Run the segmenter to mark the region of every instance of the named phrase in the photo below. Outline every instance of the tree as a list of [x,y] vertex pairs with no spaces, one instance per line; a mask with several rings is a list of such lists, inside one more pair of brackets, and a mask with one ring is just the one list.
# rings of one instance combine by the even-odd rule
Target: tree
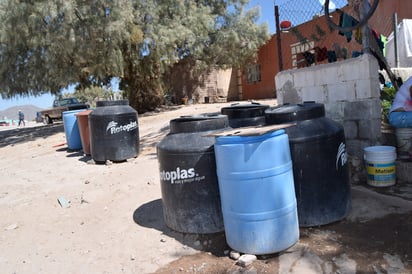
[[140,112],[151,110],[161,104],[163,99],[163,74],[169,70],[178,62],[185,60],[192,60],[193,67],[200,74],[208,70],[210,66],[227,67],[235,67],[240,66],[253,59],[258,49],[268,38],[267,25],[255,25],[259,10],[244,11],[245,0],[119,0],[2,0],[0,4],[0,90],[2,97],[12,97],[18,95],[36,95],[47,92],[58,94],[64,88],[71,84],[76,84],[79,90],[94,86],[109,86],[112,78],[117,76],[120,80],[120,87],[124,92],[132,106]]
[[92,87],[88,87],[83,90],[78,90],[80,89],[75,90],[74,93],[67,93],[63,94],[63,97],[75,97],[80,100],[78,101],[84,102],[90,105],[90,107],[96,107],[96,102],[100,100],[108,100],[113,99],[114,93],[111,89],[104,87],[90,86]]

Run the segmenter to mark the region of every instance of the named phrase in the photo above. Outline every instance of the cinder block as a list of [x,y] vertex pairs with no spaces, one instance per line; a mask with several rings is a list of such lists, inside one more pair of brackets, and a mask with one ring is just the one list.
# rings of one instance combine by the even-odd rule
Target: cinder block
[[315,79],[314,70],[309,68],[303,68],[296,70],[296,71],[293,76],[294,76],[294,83],[295,87],[300,88],[306,87],[310,87],[315,86]]
[[345,119],[344,115],[344,111],[346,102],[342,101],[334,101],[329,98],[329,100],[325,105],[325,109],[326,117],[327,117],[336,121],[342,121]]
[[302,100],[305,101],[315,101],[318,103],[323,103],[323,104],[328,101],[328,97],[324,87],[322,86],[312,86],[310,87],[306,87],[302,88]]
[[400,160],[396,161],[396,173],[397,181],[402,183],[412,183],[412,162],[406,161],[398,161]]
[[351,81],[355,81],[361,79],[368,79],[369,77],[369,64],[359,57],[360,58],[352,58],[344,61],[341,68],[342,72],[341,75],[345,78],[341,80]]
[[326,85],[339,83],[340,81],[338,78],[339,69],[339,65],[334,64],[336,63],[332,63],[330,64],[320,65],[318,70],[314,71],[315,75],[315,85]]
[[364,120],[359,120],[358,125],[359,123],[359,138],[363,139],[367,139],[369,140],[378,142],[380,140],[381,136],[381,120],[379,119],[370,119],[366,120],[362,119]]
[[291,70],[287,70],[289,71],[284,71],[279,73],[276,75],[274,81],[275,79],[276,89],[279,90],[280,90],[284,88],[284,86],[294,86],[294,78]]
[[348,139],[356,139],[358,136],[358,124],[354,121],[344,121],[343,125],[345,134],[345,138]]
[[380,119],[381,115],[381,106],[380,99],[378,98],[376,99],[369,99],[350,102],[346,102],[344,115],[346,119],[351,120],[363,120]]
[[368,140],[352,139],[346,139],[346,141],[347,153],[351,156],[355,156],[361,159],[363,159],[364,155],[364,150],[362,150],[366,147],[374,145],[378,145],[374,142],[372,142]]
[[368,79],[366,80],[360,79],[355,82],[355,84],[356,98],[361,100],[364,99],[375,98],[379,98],[380,96],[380,89],[378,79]]
[[341,83],[328,85],[327,88],[329,101],[355,101],[356,97],[355,91],[355,87],[354,82],[343,82]]

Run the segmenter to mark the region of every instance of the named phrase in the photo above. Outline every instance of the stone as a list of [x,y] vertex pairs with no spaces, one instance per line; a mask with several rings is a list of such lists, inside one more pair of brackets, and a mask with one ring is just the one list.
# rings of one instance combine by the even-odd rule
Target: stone
[[240,257],[240,253],[236,251],[232,251],[234,250],[230,251],[229,256],[230,258],[234,260],[238,260]]
[[248,254],[245,254],[243,255],[242,256],[241,255],[236,264],[240,266],[245,267],[249,265],[254,262],[258,258],[254,255]]

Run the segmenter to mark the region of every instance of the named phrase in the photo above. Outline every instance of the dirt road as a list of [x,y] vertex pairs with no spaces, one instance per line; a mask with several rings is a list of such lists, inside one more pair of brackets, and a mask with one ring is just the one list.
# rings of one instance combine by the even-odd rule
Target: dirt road
[[[179,107],[139,117],[139,124],[141,151],[139,156],[126,162],[103,165],[88,164],[90,158],[77,151],[68,151],[62,124],[0,131],[0,264],[2,273],[322,273],[412,273],[412,241],[410,235],[412,228],[412,201],[376,193],[373,189],[358,185],[352,189],[353,209],[350,216],[341,222],[322,227],[301,229],[299,243],[282,253],[263,256],[245,268],[238,266],[226,255],[230,249],[226,244],[223,233],[208,235],[194,235],[178,233],[167,228],[163,221],[158,166],[155,146],[168,132],[169,120],[183,115],[216,112],[228,104],[205,104]],[[271,100],[265,104],[274,105],[277,101]],[[64,208],[64,201],[70,204]]]

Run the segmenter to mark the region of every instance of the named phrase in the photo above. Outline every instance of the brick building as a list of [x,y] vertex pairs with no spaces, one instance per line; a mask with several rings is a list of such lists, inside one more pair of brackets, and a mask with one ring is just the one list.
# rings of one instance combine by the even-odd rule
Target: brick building
[[[304,54],[312,54],[320,48],[325,55],[321,58],[315,58],[314,62],[309,65],[315,65],[329,62],[328,53],[335,53],[337,61],[356,56],[361,50],[361,45],[355,40],[355,32],[353,32],[353,38],[349,42],[346,35],[342,35],[336,30],[331,30],[328,25],[324,16],[318,16],[307,22],[300,25],[296,26],[287,32],[282,32],[278,34],[274,34],[268,42],[259,49],[257,61],[253,64],[251,64],[242,70],[241,90],[239,90],[240,98],[245,100],[252,99],[259,99],[276,97],[275,75],[279,72],[279,65],[277,39],[277,35],[280,35],[282,52],[283,70],[291,69],[308,66]],[[380,0],[378,7],[369,22],[369,26],[378,33],[388,36],[393,30],[393,16],[396,12],[399,21],[406,18],[412,18],[412,1],[392,0]],[[339,24],[340,14],[336,11],[330,14],[334,23]],[[346,7],[341,10],[346,11],[350,7]],[[303,37],[306,42],[301,43]]]

